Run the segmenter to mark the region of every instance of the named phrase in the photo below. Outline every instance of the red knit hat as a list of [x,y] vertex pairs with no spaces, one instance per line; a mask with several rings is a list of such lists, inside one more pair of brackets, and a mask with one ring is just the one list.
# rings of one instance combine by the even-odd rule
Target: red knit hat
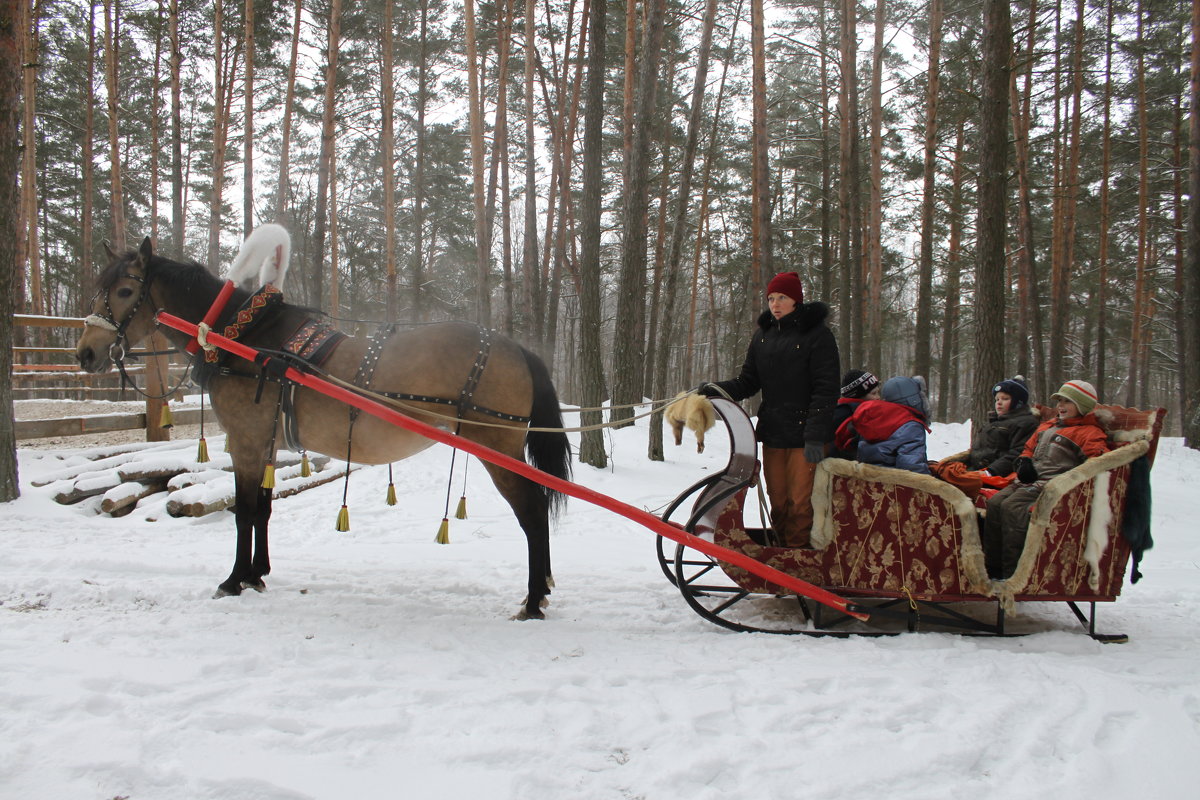
[[767,289],[767,295],[778,293],[786,295],[795,301],[797,305],[803,304],[804,300],[803,288],[798,273],[794,272],[778,273],[769,283]]

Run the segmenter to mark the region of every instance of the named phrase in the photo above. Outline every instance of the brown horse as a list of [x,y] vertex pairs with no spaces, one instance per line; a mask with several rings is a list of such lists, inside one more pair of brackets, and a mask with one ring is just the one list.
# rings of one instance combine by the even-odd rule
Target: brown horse
[[[460,415],[462,436],[522,461],[527,452],[534,466],[562,479],[570,476],[570,449],[565,433],[526,428],[562,428],[559,402],[546,367],[537,356],[499,333],[481,350],[482,329],[467,323],[445,322],[395,332],[384,338],[343,337],[321,368],[335,378],[369,384],[371,391],[404,399],[416,419],[451,430]],[[157,326],[155,314],[161,309],[196,324],[203,319],[225,284],[199,263],[179,263],[154,254],[148,237],[137,250],[114,256],[100,277],[93,310],[75,353],[84,371],[99,372],[122,360],[126,349],[159,329],[177,345],[186,346],[191,339],[174,329]],[[284,436],[278,411],[285,384],[277,380],[264,383],[256,365],[230,357],[230,363],[206,377],[212,406],[227,437],[235,475],[236,555],[231,575],[219,586],[216,596],[237,595],[246,587],[262,590],[270,569],[267,533],[272,490],[261,488],[265,465],[273,462],[275,442]],[[351,408],[313,390],[295,387],[292,406],[298,444],[309,450],[345,458],[364,464],[382,464],[406,458],[430,446],[433,441],[365,414],[351,421]],[[541,618],[544,601],[550,591],[549,518],[565,499],[561,494],[485,461],[491,479],[514,512],[526,536],[528,548],[528,591],[519,618]],[[278,352],[295,331],[320,317],[319,312],[280,302],[238,341],[260,349]],[[230,299],[223,323],[252,296],[239,288]],[[361,375],[365,358],[375,366]]]

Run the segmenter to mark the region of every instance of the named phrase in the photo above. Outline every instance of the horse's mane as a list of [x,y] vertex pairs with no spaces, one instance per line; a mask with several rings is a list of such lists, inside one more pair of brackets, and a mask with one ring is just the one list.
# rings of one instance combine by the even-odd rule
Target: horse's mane
[[[179,262],[154,254],[145,268],[147,278],[164,285],[173,290],[188,291],[220,281],[204,265],[194,261]],[[97,288],[102,291],[107,291],[124,275],[130,264],[137,261],[140,256],[136,250],[129,250],[112,261],[102,270],[97,279]]]

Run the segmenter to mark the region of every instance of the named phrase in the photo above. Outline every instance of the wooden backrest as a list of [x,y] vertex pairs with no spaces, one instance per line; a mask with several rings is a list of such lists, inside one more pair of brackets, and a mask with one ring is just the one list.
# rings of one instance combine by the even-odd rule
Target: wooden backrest
[[757,443],[752,422],[740,405],[724,398],[713,398],[712,403],[717,414],[725,425],[730,438],[730,453],[729,460],[721,476],[700,493],[693,505],[686,529],[698,533],[703,533],[714,529],[716,518],[732,494],[754,483],[758,472]]

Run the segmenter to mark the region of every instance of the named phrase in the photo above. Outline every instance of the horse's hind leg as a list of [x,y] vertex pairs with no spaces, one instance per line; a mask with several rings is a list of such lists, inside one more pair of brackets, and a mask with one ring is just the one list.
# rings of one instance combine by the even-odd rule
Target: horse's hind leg
[[528,591],[521,610],[515,619],[544,619],[542,608],[550,591],[552,583],[549,542],[549,506],[543,488],[532,481],[489,463],[484,464],[497,488],[513,510],[526,536],[528,556]]

